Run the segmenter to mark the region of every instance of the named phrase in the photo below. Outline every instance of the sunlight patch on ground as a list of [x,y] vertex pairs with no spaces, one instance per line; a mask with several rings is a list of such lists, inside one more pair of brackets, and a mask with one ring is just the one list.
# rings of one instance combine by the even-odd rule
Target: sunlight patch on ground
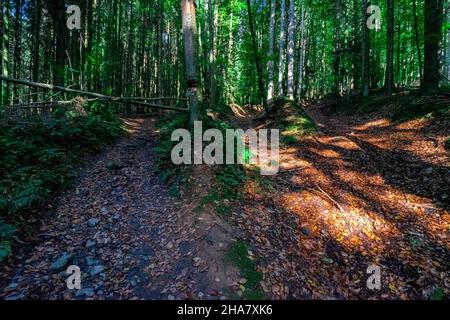
[[350,150],[361,150],[361,149],[358,145],[358,144],[351,140],[346,137],[340,136],[335,136],[337,137],[333,137],[329,138],[323,137],[320,139],[322,143],[329,145],[335,146],[343,149]]
[[379,254],[389,242],[391,238],[400,234],[396,227],[379,216],[373,213],[368,213],[356,208],[350,208],[342,212],[336,209],[332,204],[310,191],[303,191],[299,193],[287,193],[282,196],[280,200],[283,207],[289,211],[298,215],[303,226],[310,228],[314,236],[330,236],[334,239],[350,252],[369,252],[372,254]]
[[323,157],[328,158],[340,158],[341,156],[339,153],[333,150],[329,149],[322,150],[315,148],[311,148],[311,151]]
[[141,128],[144,121],[144,119],[138,119],[124,118],[123,120],[126,126],[126,130],[128,133],[133,135],[137,133],[140,129]]
[[380,118],[382,119],[377,119],[366,123],[364,124],[352,127],[353,130],[359,131],[363,131],[367,130],[371,128],[380,128],[389,126],[391,124],[389,119],[385,118]]

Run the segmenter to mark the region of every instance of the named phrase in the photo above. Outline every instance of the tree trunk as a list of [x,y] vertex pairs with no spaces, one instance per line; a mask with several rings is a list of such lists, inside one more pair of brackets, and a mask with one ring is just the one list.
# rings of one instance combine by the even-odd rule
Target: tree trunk
[[422,60],[422,56],[420,48],[419,32],[418,28],[418,24],[417,7],[416,0],[413,0],[413,11],[414,25],[415,39],[417,54],[419,66],[419,73],[420,81],[421,85],[423,81],[423,73]]
[[231,88],[231,81],[230,70],[232,67],[232,63],[234,42],[233,25],[233,18],[234,14],[233,7],[234,1],[232,0],[231,3],[231,10],[229,27],[228,46],[227,67],[226,71],[227,77],[226,91],[227,97],[227,103],[233,103],[234,97],[233,99],[233,94]]
[[295,9],[295,0],[290,0],[289,15],[288,38],[288,45],[287,49],[288,55],[288,67],[287,90],[287,95],[290,100],[294,100],[295,85],[294,76],[294,62],[295,56],[294,58],[295,46],[295,29],[296,24]]
[[[15,40],[14,49],[14,53],[13,76],[16,78],[20,78],[20,71],[22,55],[21,52],[21,41],[22,37],[21,36],[22,8],[22,0],[15,0],[15,6],[14,11],[15,9],[14,34]],[[16,84],[13,87],[13,100],[18,98],[18,90]]]
[[[401,24],[401,18],[397,19],[397,59],[396,72],[395,72],[397,79],[397,85],[399,88],[402,84],[401,71],[401,29],[402,31]],[[398,13],[400,16],[400,11],[402,11],[402,9],[399,5],[398,9]]]
[[445,61],[446,71],[446,77],[447,82],[450,82],[450,27],[449,29],[450,23],[450,6],[448,3],[446,10],[446,21],[447,25],[446,34],[446,57]]
[[[2,56],[3,62],[3,66],[2,75],[8,77],[10,74],[10,22],[11,14],[10,1],[5,0],[4,3],[5,8],[4,10],[3,35],[2,33],[4,43],[3,48]],[[3,104],[5,104],[10,101],[11,96],[10,93],[10,83],[6,83],[5,86]]]
[[[6,50],[3,46],[4,29],[3,22],[4,17],[3,8],[3,0],[0,0],[0,75],[3,75],[3,57],[4,53]],[[0,107],[3,106],[3,83],[4,82],[0,81]]]
[[361,30],[360,13],[361,13],[359,5],[359,0],[353,0],[353,20],[352,22],[353,26],[352,49],[353,58],[352,61],[352,89],[356,89],[361,88],[361,47],[362,49],[361,41],[361,37],[359,31]]
[[217,46],[216,42],[218,27],[218,0],[209,0],[210,16],[209,26],[210,40],[210,51],[209,56],[210,70],[209,70],[210,106],[211,108],[216,106],[217,94],[217,81],[216,77],[217,53]]
[[192,127],[195,121],[199,121],[201,118],[201,113],[199,97],[201,93],[198,86],[197,63],[197,49],[196,38],[197,34],[196,19],[196,9],[195,0],[181,0],[182,12],[182,26],[184,41],[185,64],[189,103],[190,107],[190,126]]
[[394,80],[394,63],[393,65],[394,57],[394,0],[387,0],[387,14],[388,18],[387,25],[387,45],[386,68],[386,73],[385,84],[386,92],[389,96],[392,95],[393,86]]
[[[40,36],[41,14],[41,0],[34,0],[34,14],[33,18],[32,39],[32,63],[31,80],[35,82],[39,82],[39,48]],[[38,100],[37,92],[37,88],[32,88],[32,101],[35,102]]]
[[274,95],[274,46],[275,38],[274,40],[275,30],[275,24],[276,4],[276,0],[271,0],[270,24],[269,37],[269,53],[268,51],[269,59],[267,67],[268,69],[268,87],[267,100],[269,105],[271,105],[273,101]]
[[260,98],[262,102],[264,108],[267,109],[266,96],[264,92],[264,87],[262,71],[262,67],[261,60],[260,60],[258,47],[256,37],[254,26],[252,13],[250,0],[247,0],[248,17],[252,41],[254,56],[255,61],[258,80],[258,83]]
[[341,92],[339,87],[342,82],[340,73],[341,59],[341,31],[342,9],[341,0],[334,0],[335,22],[334,46],[333,59],[333,72],[334,74],[333,93],[336,96],[340,96]]
[[53,80],[53,84],[60,86],[64,86],[64,79],[66,48],[66,30],[65,9],[64,0],[49,0],[48,3],[48,8],[53,20],[53,25],[55,41],[55,58]]
[[367,11],[369,4],[369,0],[363,0],[362,3],[362,44],[361,48],[362,52],[361,67],[362,65],[361,72],[361,96],[365,97],[369,96],[369,68],[370,62],[369,39],[369,30],[367,26],[367,21],[369,17]]
[[278,79],[278,96],[280,97],[284,96],[284,87],[283,89],[284,81],[284,70],[285,64],[284,60],[286,40],[285,25],[285,0],[281,0],[281,8],[280,29],[279,52],[279,65],[278,72],[279,70]]
[[304,66],[306,47],[305,26],[305,14],[306,16],[305,6],[304,2],[302,2],[301,13],[301,26],[300,24],[301,31],[300,50],[299,65],[298,82],[298,86],[297,97],[299,104],[302,96],[303,82]]
[[421,84],[421,92],[425,95],[434,94],[438,92],[441,78],[440,71],[440,60],[439,55],[440,43],[442,36],[443,8],[443,0],[425,0],[425,9],[424,13],[425,21],[425,32],[424,36],[425,42],[424,48],[425,48],[423,81]]

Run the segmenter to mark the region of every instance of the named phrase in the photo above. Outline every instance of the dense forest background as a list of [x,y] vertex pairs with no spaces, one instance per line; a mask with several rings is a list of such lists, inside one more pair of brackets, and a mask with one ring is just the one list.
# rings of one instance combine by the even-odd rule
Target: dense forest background
[[[231,103],[244,104],[257,104],[282,95],[296,100],[320,98],[329,94],[342,96],[359,89],[366,96],[370,89],[385,89],[390,93],[394,88],[417,87],[422,84],[422,89],[429,92],[436,91],[438,84],[447,85],[450,77],[450,45],[448,1],[399,0],[393,1],[329,0],[325,1],[307,0],[300,1],[288,0],[273,1],[259,0],[198,0],[197,5],[197,27],[200,82],[211,108],[223,108]],[[165,0],[155,1],[54,0],[48,1],[1,0],[0,46],[3,50],[0,68],[3,76],[19,79],[25,79],[118,96],[183,96],[186,90],[184,70],[180,1]],[[0,89],[1,105],[19,104],[45,100],[47,93],[1,81]],[[81,9],[82,25],[80,30],[66,28],[67,5],[78,5]],[[381,8],[379,25],[366,10],[371,4]],[[375,23],[375,29],[366,28],[367,21]]]
[[[449,131],[450,107],[450,0],[4,0],[0,2],[0,299],[264,299],[448,299],[450,295],[450,193]],[[245,148],[229,148],[245,163],[233,165],[175,165],[173,133],[196,120],[203,120],[203,129],[276,129],[280,131],[279,173],[265,177],[259,167],[247,163],[256,155],[243,140]],[[81,290],[68,290],[64,271],[70,265],[79,266],[83,273]],[[382,270],[382,285],[374,292],[366,282],[374,264]],[[72,8],[80,8],[80,25],[76,26],[77,12]]]

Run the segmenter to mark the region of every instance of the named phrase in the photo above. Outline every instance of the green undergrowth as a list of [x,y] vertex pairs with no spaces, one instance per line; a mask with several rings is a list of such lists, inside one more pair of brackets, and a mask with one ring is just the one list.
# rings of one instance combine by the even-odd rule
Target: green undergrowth
[[247,245],[242,241],[239,240],[232,244],[226,253],[225,258],[226,262],[238,268],[241,274],[245,279],[245,283],[241,285],[241,290],[243,294],[243,298],[250,300],[260,300],[264,299],[265,295],[261,287],[260,282],[262,281],[263,277],[262,273],[257,271],[256,264],[249,256],[249,249]]
[[392,116],[392,121],[405,121],[424,118],[427,119],[437,118],[438,119],[450,119],[450,99],[444,99],[437,97],[410,97],[403,99],[400,103],[396,105],[395,110]]
[[280,112],[277,112],[276,119],[274,127],[280,129],[281,133],[280,140],[281,138],[281,144],[286,146],[296,144],[300,138],[315,134],[317,131],[317,127],[313,120],[307,115],[303,108],[294,102],[289,100],[282,100],[276,103],[275,108],[279,108]]
[[414,93],[402,94],[394,95],[390,97],[382,94],[377,94],[364,98],[357,95],[338,99],[332,104],[330,109],[331,113],[341,112],[345,114],[366,113],[377,112],[382,108],[388,106],[391,114],[391,120],[401,122],[415,119],[426,118],[450,118],[450,104],[448,99],[438,96],[422,97]]
[[386,95],[374,95],[367,97],[362,97],[359,95],[353,95],[348,97],[337,98],[331,106],[330,111],[332,113],[342,113],[346,114],[365,113],[369,113],[374,112],[378,110],[383,106],[393,103],[395,104],[405,98],[405,96],[392,96],[390,97]]
[[158,119],[156,125],[160,132],[158,146],[153,149],[157,156],[156,166],[164,182],[168,183],[170,186],[170,191],[173,196],[178,196],[181,188],[186,181],[187,181],[189,169],[187,165],[173,165],[171,158],[172,149],[178,142],[171,141],[171,137],[174,130],[186,128],[189,119],[187,114],[182,114],[168,113]]
[[112,142],[124,132],[123,124],[119,119],[112,116],[91,115],[86,117],[76,116],[60,116],[56,118],[44,119],[39,117],[25,120],[17,120],[4,116],[0,118],[0,249],[0,260],[4,259],[10,252],[10,239],[15,229],[14,225],[22,231],[30,231],[27,220],[30,213],[57,191],[69,187],[74,174],[74,169],[80,162],[85,155],[97,151],[103,146]]

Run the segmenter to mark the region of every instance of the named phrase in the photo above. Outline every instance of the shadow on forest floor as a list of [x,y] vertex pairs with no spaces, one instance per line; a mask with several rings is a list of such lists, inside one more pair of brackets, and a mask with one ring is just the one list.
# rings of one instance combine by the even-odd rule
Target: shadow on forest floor
[[[319,104],[307,110],[318,125],[320,131],[313,137],[302,139],[281,152],[281,173],[271,179],[276,191],[269,199],[257,197],[241,209],[241,222],[250,233],[249,239],[264,259],[264,287],[276,298],[384,298],[417,299],[448,295],[450,288],[450,241],[449,237],[450,223],[449,208],[450,162],[444,143],[448,130],[448,123],[425,120],[415,120],[403,123],[391,123],[384,115],[376,114],[355,116],[338,114],[328,116]],[[373,263],[382,267],[383,286],[381,291],[369,291],[366,287],[366,268]]]

